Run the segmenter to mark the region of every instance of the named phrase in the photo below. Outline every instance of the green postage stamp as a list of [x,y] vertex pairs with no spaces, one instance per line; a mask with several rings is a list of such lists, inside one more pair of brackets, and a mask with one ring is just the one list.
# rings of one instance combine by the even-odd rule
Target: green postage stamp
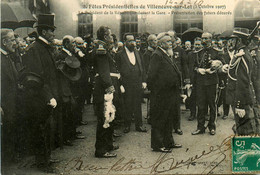
[[247,173],[254,172],[260,172],[260,137],[258,136],[255,136],[251,137],[233,137],[232,142],[232,172],[235,173],[240,173],[249,172]]

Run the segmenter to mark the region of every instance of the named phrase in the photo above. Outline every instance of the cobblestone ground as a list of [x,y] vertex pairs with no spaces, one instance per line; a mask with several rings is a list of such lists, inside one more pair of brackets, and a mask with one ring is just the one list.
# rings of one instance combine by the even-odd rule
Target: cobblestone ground
[[[196,129],[197,121],[188,121],[189,111],[185,110],[182,105],[182,121],[181,126],[184,133],[182,136],[173,133],[174,141],[183,145],[181,149],[173,149],[172,153],[164,154],[157,152],[153,152],[150,147],[151,127],[144,118],[144,125],[148,128],[148,133],[139,133],[134,130],[134,123],[129,134],[124,134],[120,137],[115,139],[115,143],[121,147],[114,152],[118,155],[116,158],[106,159],[94,158],[94,151],[96,123],[96,119],[91,105],[86,105],[84,113],[84,120],[88,120],[89,124],[78,128],[87,138],[85,140],[75,140],[72,147],[65,146],[63,150],[57,149],[52,153],[52,157],[57,158],[61,161],[55,165],[59,174],[118,174],[231,174],[231,153],[229,136],[233,134],[231,129],[234,123],[233,114],[229,115],[228,119],[224,120],[218,116],[217,125],[217,134],[212,136],[207,132],[202,135],[191,136],[191,132]],[[32,166],[34,162],[33,157],[28,157],[17,164],[13,164],[6,168],[4,174],[31,175],[40,175],[44,174]],[[143,116],[146,116],[146,104],[143,104]]]

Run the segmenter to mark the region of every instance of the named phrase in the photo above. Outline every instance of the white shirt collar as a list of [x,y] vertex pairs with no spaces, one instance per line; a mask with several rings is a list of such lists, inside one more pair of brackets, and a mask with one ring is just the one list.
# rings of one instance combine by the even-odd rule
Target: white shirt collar
[[62,50],[68,54],[70,56],[72,56],[72,53],[68,50],[64,48]]
[[0,52],[5,55],[9,54],[4,50],[1,48],[0,47]]
[[126,46],[125,49],[129,60],[131,63],[131,64],[135,65],[136,61],[134,50],[133,52],[130,52],[128,48]]
[[43,41],[44,43],[49,44],[50,44],[46,39],[41,36],[39,36],[39,39]]

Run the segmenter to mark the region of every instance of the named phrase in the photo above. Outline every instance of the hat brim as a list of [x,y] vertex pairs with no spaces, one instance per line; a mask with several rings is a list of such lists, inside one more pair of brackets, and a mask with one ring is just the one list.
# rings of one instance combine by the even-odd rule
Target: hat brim
[[53,26],[41,24],[40,25],[36,25],[35,28],[42,27],[47,27],[52,29],[56,29],[56,26]]
[[69,68],[74,70],[75,71],[76,71],[74,75],[69,74],[69,73],[64,70],[65,66],[67,66],[66,64],[62,64],[58,66],[58,70],[59,68],[60,70],[69,80],[73,81],[77,81],[81,78],[82,72],[81,68],[75,68],[77,69]]

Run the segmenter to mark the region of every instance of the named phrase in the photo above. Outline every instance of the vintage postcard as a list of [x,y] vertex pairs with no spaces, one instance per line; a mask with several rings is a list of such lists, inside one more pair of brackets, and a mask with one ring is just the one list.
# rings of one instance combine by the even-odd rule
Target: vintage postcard
[[[95,140],[108,137],[105,132],[97,137],[96,133],[101,132],[97,125],[97,106],[93,104],[93,90],[96,84],[95,79],[101,75],[95,72],[95,65],[91,60],[93,53],[98,53],[95,44],[99,44],[97,33],[100,26],[108,26],[118,46],[125,43],[124,33],[132,33],[136,41],[140,43],[139,53],[143,55],[148,47],[147,39],[150,34],[157,36],[162,32],[175,31],[176,39],[178,36],[180,46],[185,50],[185,42],[189,41],[193,47],[195,38],[201,36],[204,31],[212,34],[212,41],[217,47],[221,36],[226,32],[235,30],[249,34],[254,30],[254,35],[258,36],[258,54],[260,30],[255,28],[260,20],[260,0],[1,0],[1,22],[2,28],[12,28],[17,37],[22,39],[21,46],[26,49],[20,54],[21,64],[29,64],[21,68],[17,62],[10,62],[9,67],[16,67],[15,76],[32,65],[32,70],[46,69],[39,66],[40,62],[30,65],[27,60],[27,56],[32,49],[30,45],[36,43],[39,31],[38,27],[47,23],[51,29],[50,34],[55,38],[53,43],[62,51],[65,46],[65,38],[73,38],[76,44],[82,40],[86,52],[77,52],[80,58],[85,58],[85,62],[80,60],[80,64],[85,66],[80,73],[86,76],[84,81],[78,84],[74,82],[80,78],[75,75],[71,76],[66,74],[66,77],[73,81],[71,93],[64,87],[69,86],[65,83],[58,86],[58,91],[64,93],[62,97],[51,98],[44,104],[57,108],[43,110],[38,113],[32,110],[43,98],[39,92],[29,92],[30,99],[24,88],[28,84],[23,84],[24,79],[19,81],[18,96],[15,101],[18,112],[10,124],[5,125],[5,107],[1,115],[2,121],[7,130],[2,127],[1,135],[6,133],[10,134],[2,138],[2,149],[13,149],[7,157],[13,160],[5,162],[2,156],[1,171],[3,175],[15,174],[38,175],[46,174],[47,170],[37,165],[37,161],[48,159],[55,171],[49,172],[62,175],[105,174],[260,174],[260,139],[259,135],[241,137],[234,134],[236,129],[234,113],[231,107],[224,107],[223,94],[225,86],[215,89],[217,102],[215,111],[205,108],[205,131],[198,131],[198,120],[187,105],[191,92],[183,90],[188,100],[181,102],[180,111],[176,110],[174,114],[179,114],[178,124],[174,123],[172,135],[174,140],[173,148],[167,152],[163,149],[153,150],[151,146],[151,132],[152,128],[149,119],[152,114],[150,97],[145,95],[141,102],[142,116],[141,122],[137,117],[129,116],[130,123],[125,129],[125,121],[123,116],[117,118],[113,137],[108,138],[118,147],[113,146],[112,153],[98,155],[95,151],[98,144]],[[56,80],[51,74],[52,68],[45,62],[48,68],[40,75],[46,75],[52,83],[63,81],[59,76]],[[34,86],[41,86],[47,79],[33,75],[24,81],[38,82]],[[54,15],[54,21],[40,21],[39,16],[46,13]],[[48,46],[37,48],[37,57],[41,57]],[[65,63],[73,68],[77,68],[77,64],[71,59]],[[47,124],[38,119],[43,115],[50,117]],[[5,78],[1,83],[1,87],[8,89],[10,94],[13,94],[11,88],[7,88],[2,84],[9,83]],[[107,54],[102,44],[98,48],[103,54]],[[50,138],[49,149],[46,148],[46,138]],[[8,4],[18,4],[22,10],[17,12],[18,7]],[[1,75],[6,76],[3,72],[5,67],[1,67]],[[41,98],[36,98],[31,94],[37,94]],[[175,59],[180,56],[176,50]],[[165,95],[165,102],[171,96]],[[214,123],[213,130],[208,123]],[[6,46],[2,41],[1,50]],[[62,72],[64,67],[57,66]],[[44,38],[41,42],[49,43]],[[210,116],[216,115],[214,121]],[[119,74],[108,74],[115,77]],[[52,52],[51,56],[55,56],[56,52]],[[3,62],[1,57],[2,66],[7,63]],[[26,9],[26,13],[22,13],[23,9]],[[67,137],[71,132],[73,136]],[[198,101],[202,96],[197,96]],[[6,99],[12,99],[11,95]],[[72,106],[75,101],[76,107]],[[255,109],[260,110],[258,105]],[[2,91],[1,96],[6,93]],[[197,109],[195,103],[195,114]],[[101,145],[107,143],[102,141]],[[71,109],[70,113],[66,113]],[[161,115],[165,115],[164,111]]]

